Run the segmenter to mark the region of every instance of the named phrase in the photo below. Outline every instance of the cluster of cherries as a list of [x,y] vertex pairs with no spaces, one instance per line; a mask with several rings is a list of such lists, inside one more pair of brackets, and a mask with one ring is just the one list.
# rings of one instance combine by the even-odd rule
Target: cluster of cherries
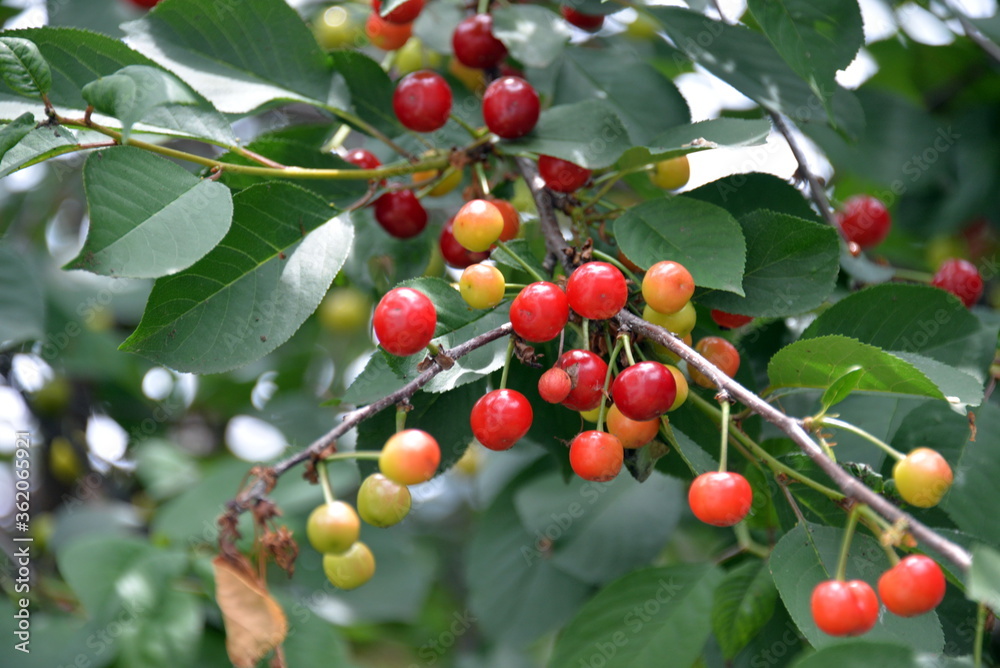
[[362,483],[357,494],[357,511],[347,502],[331,499],[314,509],[307,520],[307,538],[314,549],[323,554],[323,569],[330,582],[341,589],[353,589],[369,581],[375,572],[375,558],[369,547],[358,539],[361,519],[375,527],[387,527],[397,524],[407,516],[411,507],[411,496],[408,486],[428,481],[435,475],[441,459],[440,449],[436,440],[427,432],[416,429],[406,429],[396,433],[386,441],[379,455],[378,463],[380,472],[369,475]]
[[[891,227],[891,216],[885,205],[877,198],[867,195],[858,195],[847,199],[836,217],[842,235],[854,252],[879,245],[887,236]],[[984,288],[984,282],[976,266],[967,260],[959,258],[949,258],[944,261],[933,275],[931,284],[955,295],[969,308],[981,299]]]

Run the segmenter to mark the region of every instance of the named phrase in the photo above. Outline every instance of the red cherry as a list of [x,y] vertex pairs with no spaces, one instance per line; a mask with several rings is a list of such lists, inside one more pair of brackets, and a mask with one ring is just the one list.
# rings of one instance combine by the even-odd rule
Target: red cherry
[[625,369],[615,378],[611,390],[615,404],[624,416],[639,422],[655,419],[670,409],[676,399],[677,387],[674,376],[662,363],[650,361],[640,362]]
[[754,316],[750,316],[728,313],[714,308],[710,313],[712,319],[720,328],[727,329],[736,329],[752,321]]
[[[729,377],[734,377],[740,366],[740,355],[734,346],[728,341],[720,337],[704,337],[695,345],[695,350]],[[714,383],[700,371],[689,365],[689,373],[693,382],[698,385],[708,388],[714,387]]]
[[603,15],[595,15],[582,13],[566,5],[561,5],[560,11],[564,19],[571,24],[583,30],[591,32],[596,32],[603,26],[605,18]]
[[452,36],[452,44],[454,56],[464,65],[471,68],[486,69],[491,68],[499,64],[507,54],[507,49],[492,33],[493,20],[491,14],[477,14],[462,20],[456,27]]
[[862,248],[866,248],[875,246],[882,242],[888,234],[891,226],[891,217],[884,204],[876,198],[865,195],[851,197],[845,201],[843,210],[837,213],[837,220],[844,238],[848,241],[855,243]]
[[160,0],[129,0],[130,3],[138,7],[146,9],[152,8],[160,2]]
[[574,438],[570,446],[569,458],[571,466],[575,473],[582,478],[590,481],[603,482],[609,481],[615,478],[621,470],[624,457],[624,449],[618,438],[608,433],[593,430],[583,432]]
[[634,421],[622,414],[617,405],[612,405],[607,412],[606,418],[607,430],[620,440],[624,448],[639,448],[651,441],[658,435],[661,422],[657,419],[646,421]]
[[576,268],[568,279],[566,290],[571,308],[585,318],[601,320],[611,318],[625,306],[628,296],[628,291],[624,275],[617,267],[608,263],[595,261],[586,263]]
[[565,292],[553,283],[545,282],[538,282],[527,285],[513,300],[510,311],[510,321],[516,334],[529,342],[545,342],[557,337],[567,323],[569,315],[569,305]]
[[591,351],[575,349],[564,352],[556,362],[554,366],[565,371],[569,376],[572,382],[572,388],[569,394],[562,402],[564,406],[572,410],[581,412],[593,410],[599,406],[603,396],[603,390],[608,368],[606,362]]
[[878,581],[878,594],[882,601],[890,612],[903,617],[910,617],[925,613],[935,608],[944,598],[946,587],[946,580],[938,564],[932,559],[923,555],[909,555],[883,574]]
[[[422,10],[424,6],[424,0],[407,0],[381,18],[385,21],[398,24],[408,24],[415,20]],[[374,13],[381,15],[381,0],[372,0],[372,7]]]
[[384,193],[374,202],[374,214],[377,221],[389,234],[397,238],[405,239],[414,237],[424,230],[428,221],[428,214],[412,190],[397,190]]
[[375,332],[383,348],[391,354],[399,356],[408,356],[423,350],[433,337],[436,326],[436,310],[432,301],[422,293],[414,289],[406,287],[399,287],[391,290],[382,297],[374,312],[373,323]]
[[471,428],[476,439],[488,449],[497,451],[509,449],[528,432],[532,422],[533,412],[530,404],[525,396],[519,392],[507,389],[499,389],[487,393],[474,404],[470,417]]
[[431,132],[439,129],[445,125],[450,115],[452,104],[452,94],[449,84],[438,73],[423,70],[408,74],[399,81],[393,94],[393,107],[396,115],[402,125],[411,130],[419,132]]
[[543,373],[538,382],[538,390],[539,394],[543,400],[549,403],[555,404],[563,402],[569,395],[573,387],[572,381],[567,372],[560,368],[554,367]]
[[498,240],[505,242],[509,241],[517,237],[520,229],[520,219],[518,211],[510,202],[500,199],[490,199],[489,201],[500,211],[504,221],[503,229]]
[[545,155],[541,155],[538,161],[539,172],[547,187],[558,192],[567,193],[573,193],[585,184],[590,177],[591,171],[568,161]]
[[375,12],[369,15],[366,22],[365,29],[366,34],[373,45],[383,50],[389,51],[401,48],[409,39],[412,33],[412,24],[399,24],[386,21]]
[[813,619],[819,629],[828,635],[837,636],[855,636],[863,634],[873,628],[878,619],[879,603],[874,591],[866,582],[855,580],[848,582],[829,580],[818,584],[811,595],[811,608]]
[[362,169],[376,169],[382,165],[378,158],[368,150],[358,148],[347,152],[344,156],[345,161]]
[[747,480],[740,474],[733,472],[707,472],[698,476],[693,482],[689,490],[688,500],[693,513],[700,521],[716,526],[724,527],[736,525],[745,518],[751,508],[752,500],[752,490]]
[[446,263],[457,268],[465,268],[488,259],[490,252],[476,252],[470,251],[461,245],[455,238],[453,230],[454,218],[450,218],[443,227],[439,239],[439,246],[443,257]]
[[984,285],[983,280],[974,264],[963,259],[953,258],[945,261],[933,276],[932,285],[943,289],[955,295],[968,307],[974,305],[982,296]]
[[488,129],[495,134],[506,139],[514,139],[527,134],[536,126],[540,112],[540,104],[538,95],[534,88],[524,79],[514,76],[504,76],[490,83],[483,96],[483,116]]

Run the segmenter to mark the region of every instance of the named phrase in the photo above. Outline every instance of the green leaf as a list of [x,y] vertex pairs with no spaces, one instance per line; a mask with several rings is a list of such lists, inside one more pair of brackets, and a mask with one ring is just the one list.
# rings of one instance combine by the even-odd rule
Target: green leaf
[[806,123],[822,123],[827,117],[826,109],[832,109],[831,122],[849,135],[857,136],[864,128],[864,116],[860,106],[853,94],[837,86],[820,89],[821,96],[782,59],[765,37],[743,26],[728,25],[687,9],[671,7],[650,9],[661,22],[662,29],[686,56],[761,105],[768,110],[783,113],[798,121]]
[[659,261],[670,260],[683,264],[692,275],[697,286],[725,290],[743,295],[743,273],[746,260],[746,245],[740,225],[728,212],[716,206],[684,197],[680,196],[647,201],[630,208],[614,222],[614,233],[621,249],[629,259],[641,267],[646,268]]
[[[771,554],[769,566],[780,595],[792,618],[809,643],[818,649],[845,642],[845,639],[829,636],[820,631],[813,621],[810,609],[810,599],[814,588],[820,582],[831,578],[836,569],[843,529],[811,524],[799,524],[780,539]],[[875,627],[866,634],[866,638],[875,641],[892,641],[919,651],[940,652],[944,644],[944,636],[936,613],[932,612],[914,618],[904,618],[893,615],[881,615]],[[862,579],[875,588],[880,575],[890,567],[884,551],[875,539],[863,533],[855,533],[848,556],[846,576],[848,580]]]
[[[98,77],[110,76],[126,66],[141,65],[164,70],[161,66],[126,46],[119,40],[92,32],[70,28],[45,27],[19,31],[15,33],[34,42],[53,71],[52,86],[49,97],[54,106],[65,116],[82,115],[84,110],[82,89]],[[236,139],[228,122],[201,96],[197,95],[198,105],[166,105],[152,109],[138,128],[168,135],[198,137],[215,143],[226,144],[236,143]],[[0,86],[0,117],[12,118],[29,110],[39,118],[45,114],[42,103],[27,99],[7,86]],[[99,116],[94,119],[106,125],[114,125],[115,121]],[[60,132],[67,132],[63,127]]]
[[976,413],[976,441],[967,440],[968,432],[964,432],[964,447],[957,465],[953,463],[954,483],[943,500],[942,507],[960,529],[984,542],[1000,547],[995,521],[984,509],[993,507],[1000,502],[1000,489],[995,482],[1000,474],[1000,459],[996,456],[1000,448],[1000,409],[991,403],[985,403]]
[[607,668],[650,668],[663,666],[665,657],[669,657],[669,665],[690,666],[699,656],[711,630],[710,619],[713,592],[722,579],[722,573],[712,565],[680,565],[663,568],[652,568],[633,572],[607,586],[583,606],[557,639],[550,665],[554,668],[578,668],[582,665],[592,665],[595,658],[605,659],[601,664]]
[[860,8],[855,0],[749,0],[748,7],[767,37],[791,68],[818,91],[831,90],[836,86],[835,75],[838,70],[845,69],[853,60],[864,41],[863,23]]
[[84,99],[98,111],[117,118],[121,121],[123,141],[128,139],[133,125],[140,121],[154,108],[170,104],[191,105],[198,103],[196,97],[183,83],[171,74],[152,67],[140,65],[130,65],[109,76],[100,78],[83,87],[81,92]]
[[[645,61],[626,51],[616,51],[613,56],[597,50],[575,48],[566,50],[553,67],[554,84],[552,104],[562,106],[591,100],[604,101],[624,123],[625,129],[633,144],[645,144],[670,129],[690,122],[690,113],[686,101],[671,81]],[[601,144],[615,142],[619,139],[605,129],[599,134],[579,134],[575,137],[577,144],[586,143],[590,151],[600,151]]]
[[712,621],[713,631],[726,659],[732,659],[760,632],[774,614],[778,593],[765,561],[750,561],[737,567],[728,573],[713,595]]
[[967,594],[970,599],[983,603],[994,610],[1000,608],[1000,552],[984,545],[975,545],[972,551],[972,564],[968,574],[967,589]]
[[52,76],[50,66],[32,40],[16,37],[2,36],[0,40],[0,76],[7,85],[17,93],[26,97],[40,97],[48,93],[52,86]]
[[44,290],[41,280],[41,272],[23,251],[15,247],[9,241],[0,246],[0,350],[7,349],[16,344],[26,341],[41,339],[45,333],[45,321],[46,315]]
[[339,108],[353,113],[388,135],[396,135],[403,130],[393,110],[392,101],[395,85],[379,64],[361,52],[349,50],[331,52],[330,56],[334,70],[329,102]]
[[546,559],[537,546],[538,538],[524,529],[513,507],[513,494],[523,477],[510,484],[496,499],[477,524],[466,552],[464,579],[469,590],[468,605],[486,637],[511,643],[526,644],[548,631],[558,627],[570,618],[591,592],[591,586],[558,569]]
[[169,668],[180,665],[190,665],[199,646],[205,623],[203,601],[194,593],[173,589],[166,590],[156,606],[131,624],[126,624],[119,640],[119,660],[122,665],[142,666],[150,668]]
[[[544,277],[547,273],[533,251],[529,242],[525,239],[514,239],[504,243],[508,248],[522,259],[540,275]],[[502,270],[506,269],[515,272],[525,273],[520,263],[506,250],[498,246],[491,252],[491,258]]]
[[729,292],[706,290],[697,295],[698,304],[728,312],[763,317],[777,317],[800,314],[820,306],[833,290],[839,271],[840,246],[837,232],[830,226],[766,210],[759,210],[744,216],[739,220],[747,246],[746,265],[742,286],[746,297],[740,297]]
[[770,123],[765,119],[748,120],[729,118],[719,118],[688,124],[683,124],[666,130],[651,140],[644,146],[638,146],[628,150],[617,163],[619,169],[628,169],[700,151],[723,147],[733,148],[759,145],[765,143],[771,129]]
[[199,0],[172,0],[140,19],[123,25],[130,44],[138,51],[155,56],[163,66],[176,73],[225,113],[246,113],[274,100],[294,100],[323,105],[327,102],[331,89],[331,70],[328,60],[305,24],[293,8],[281,0],[242,0],[238,3],[203,2]]
[[[735,217],[739,218],[759,209],[765,209],[816,222],[821,222],[820,218],[810,206],[808,201],[802,193],[786,181],[771,174],[757,173],[731,175],[706,184],[685,193],[686,196],[704,201],[726,209]],[[751,152],[754,160],[758,158]]]
[[683,489],[680,481],[657,473],[641,484],[623,474],[610,483],[595,483],[573,478],[568,485],[560,474],[553,474],[535,479],[518,489],[514,496],[514,504],[525,530],[531,534],[552,541],[547,558],[552,565],[586,582],[601,584],[618,577],[637,567],[647,565],[663,549],[677,524],[683,504]]
[[553,12],[545,7],[530,5],[510,5],[497,8],[491,13],[493,20],[493,35],[505,45],[511,55],[526,66],[540,68],[548,65],[559,56],[571,35],[570,27]]
[[36,126],[33,113],[26,112],[5,126],[0,131],[0,159],[4,156],[32,131]]
[[436,52],[447,55],[452,53],[451,37],[456,26],[465,16],[464,8],[457,3],[445,2],[428,2],[413,24],[413,35],[419,38],[426,47]]
[[919,354],[953,366],[984,382],[996,346],[996,330],[986,328],[956,297],[945,291],[928,286],[898,283],[890,283],[867,288],[846,297],[821,314],[803,333],[803,339],[831,334],[840,334],[883,349]]
[[[581,102],[551,107],[542,112],[534,130],[523,138],[502,143],[501,147],[512,153],[529,152],[557,157],[590,169],[606,167],[614,163],[632,144],[625,126],[614,105],[604,100],[588,100]],[[586,137],[594,138],[587,143],[580,140]]]
[[858,366],[854,366],[837,378],[828,386],[821,399],[821,404],[824,411],[827,411],[833,406],[847,398],[858,386],[864,373],[863,367]]
[[867,636],[865,640],[850,640],[840,644],[824,648],[795,663],[793,668],[867,668],[871,666],[879,666],[879,668],[934,668],[941,665],[937,661],[927,662],[918,661],[911,648],[894,644],[872,642]]
[[[83,141],[83,137],[98,134],[84,131],[75,132],[63,127],[43,126],[31,130],[20,137],[22,127],[7,136],[8,140],[18,139],[16,143],[8,147],[0,160],[0,177],[6,176],[14,172],[56,156],[73,151],[78,143]],[[30,116],[30,111],[26,113],[19,118]],[[98,141],[107,140],[101,134]]]
[[975,378],[927,358],[905,353],[895,354],[841,335],[830,335],[816,338],[802,339],[783,348],[768,363],[768,374],[773,388],[826,388],[854,366],[861,366],[864,372],[858,380],[857,389],[861,391],[923,396],[948,400],[952,403],[977,404],[982,395],[982,390]]
[[275,183],[251,187],[235,195],[232,227],[218,246],[194,265],[176,275],[156,280],[138,329],[120,347],[154,361],[179,370],[212,373],[228,370],[261,358],[285,342],[317,307],[350,251],[354,230],[346,216],[332,217],[333,211],[323,199],[291,184]]
[[216,182],[199,179],[177,164],[143,150],[122,146],[93,154],[84,165],[84,177],[90,220],[87,238],[79,255],[64,268],[87,270],[97,274],[118,277],[151,278],[172,274],[187,268],[215,247],[228,231],[233,213],[232,197],[228,188]]

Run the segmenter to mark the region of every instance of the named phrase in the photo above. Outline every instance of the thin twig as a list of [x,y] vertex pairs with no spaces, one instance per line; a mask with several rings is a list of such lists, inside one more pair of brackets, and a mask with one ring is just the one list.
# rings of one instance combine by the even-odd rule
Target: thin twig
[[778,112],[768,112],[775,127],[787,142],[798,164],[798,174],[806,180],[809,186],[810,197],[826,222],[837,229],[837,221],[833,214],[832,206],[818,177],[809,169],[805,155],[795,139],[789,126],[785,119]]
[[551,197],[545,186],[544,180],[539,175],[536,163],[528,158],[518,157],[516,163],[530,190],[535,201],[548,255],[544,266],[547,271],[551,271],[556,261],[560,262],[568,275],[573,269],[569,256],[563,251],[568,247],[559,228]]

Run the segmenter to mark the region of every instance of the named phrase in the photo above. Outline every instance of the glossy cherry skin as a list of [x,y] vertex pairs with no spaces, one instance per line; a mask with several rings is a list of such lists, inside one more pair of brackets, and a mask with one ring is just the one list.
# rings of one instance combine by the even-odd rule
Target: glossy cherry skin
[[452,36],[452,44],[454,56],[464,65],[474,68],[483,69],[489,69],[499,64],[507,54],[507,49],[492,33],[493,20],[491,14],[477,14],[462,20],[456,27]]
[[329,581],[338,588],[348,590],[356,588],[367,582],[373,577],[375,570],[375,559],[370,549],[363,542],[357,541],[347,551],[341,554],[325,554],[323,558],[323,569]]
[[383,528],[394,525],[403,520],[410,511],[412,502],[411,494],[407,486],[395,482],[380,473],[374,473],[365,478],[360,487],[357,494],[357,507],[358,513],[363,520],[370,525]]
[[984,282],[975,265],[964,259],[953,258],[945,261],[934,274],[931,284],[948,291],[955,295],[968,307],[973,306],[981,298],[984,287]]
[[689,271],[681,264],[673,261],[662,261],[654,264],[647,271],[642,281],[642,294],[650,308],[664,314],[676,313],[688,303],[693,295],[695,287],[694,280]]
[[650,180],[653,184],[663,189],[670,190],[675,190],[682,187],[688,183],[690,176],[690,164],[687,155],[658,162],[655,166],[653,171],[649,174]]
[[837,213],[837,220],[844,238],[848,241],[855,243],[862,248],[867,248],[875,246],[882,242],[888,234],[891,226],[891,217],[884,204],[876,198],[865,195],[852,197],[845,201],[843,210]]
[[595,261],[585,263],[574,270],[567,282],[566,292],[571,308],[583,317],[597,320],[611,318],[624,307],[628,297],[628,291],[624,275],[617,267],[608,263]]
[[130,3],[138,7],[148,9],[153,7],[158,4],[161,0],[129,0]]
[[606,421],[608,432],[616,436],[625,448],[639,448],[653,440],[658,435],[660,424],[659,419],[644,421],[635,421],[625,416],[616,405],[612,405],[607,412]]
[[[424,0],[409,0],[398,6],[386,15],[382,17],[384,21],[399,24],[408,24],[415,20],[421,12],[425,4]],[[373,12],[381,15],[381,0],[372,0],[372,4]]]
[[490,202],[500,211],[504,221],[503,229],[498,240],[505,242],[509,241],[517,237],[520,229],[520,217],[518,211],[510,202],[500,199],[490,199]]
[[590,177],[591,171],[568,161],[545,155],[541,155],[538,161],[539,172],[547,187],[558,192],[567,193],[573,193],[585,184]]
[[893,470],[893,478],[900,496],[908,503],[917,507],[928,508],[938,504],[953,483],[953,472],[947,461],[933,449],[922,447],[913,450],[895,464]]
[[307,521],[307,538],[314,549],[321,553],[342,553],[351,547],[358,539],[360,528],[360,520],[356,511],[352,506],[342,501],[335,501],[314,508]]
[[374,215],[376,220],[391,236],[402,239],[411,238],[421,233],[426,227],[428,220],[428,215],[420,201],[411,190],[395,190],[383,194],[374,202]]
[[604,482],[612,480],[617,476],[621,469],[624,457],[624,449],[618,438],[608,433],[592,430],[583,432],[575,437],[570,446],[569,458],[572,469],[580,477],[589,481]]
[[417,429],[406,429],[391,436],[384,445],[378,460],[381,473],[394,482],[405,485],[418,484],[430,480],[436,472],[441,460],[440,448],[436,440],[427,432]]
[[879,604],[874,591],[866,582],[858,580],[846,582],[835,580],[828,580],[818,584],[811,595],[811,608],[813,619],[819,629],[830,636],[854,636],[861,635],[872,629],[878,620]]
[[470,422],[473,434],[482,445],[491,450],[497,451],[509,449],[529,431],[532,422],[533,413],[530,403],[524,395],[514,390],[498,389],[487,393],[474,404],[470,417]]
[[743,520],[749,512],[752,504],[752,490],[747,480],[740,474],[733,472],[707,472],[698,476],[691,485],[688,496],[689,504],[694,515],[701,521],[711,525],[723,527],[733,526]]
[[390,51],[401,48],[409,39],[412,33],[412,24],[399,24],[386,21],[376,13],[372,12],[366,21],[365,32],[372,44],[383,50]]
[[598,407],[602,399],[604,384],[607,375],[608,367],[606,362],[593,352],[585,350],[574,349],[565,352],[559,357],[554,366],[563,370],[570,376],[572,383],[572,388],[569,394],[561,403],[571,410],[583,412],[592,410]]
[[605,18],[603,15],[595,15],[583,13],[563,4],[560,8],[560,13],[566,21],[580,29],[590,32],[596,32],[603,26]]
[[490,252],[476,252],[470,251],[464,247],[455,239],[453,230],[454,218],[448,220],[442,228],[439,238],[439,248],[446,263],[457,268],[465,268],[488,259]]
[[612,385],[611,391],[614,402],[623,415],[635,421],[646,421],[653,420],[669,410],[673,405],[676,398],[677,388],[674,376],[662,363],[650,361],[644,361],[628,367],[618,374]]
[[527,341],[534,342],[543,342],[551,340],[558,336],[568,321],[569,313],[569,304],[565,292],[555,284],[547,282],[538,282],[527,285],[513,300],[510,311],[510,320],[515,333]]
[[459,282],[459,289],[463,299],[472,307],[478,309],[485,309],[494,307],[504,299],[506,283],[502,273],[495,267],[487,264],[477,263],[465,268]]
[[358,148],[348,151],[344,156],[344,160],[349,163],[354,165],[362,169],[375,169],[383,165],[376,156],[365,149]]
[[528,134],[536,125],[540,114],[540,103],[538,94],[532,86],[522,78],[515,76],[504,76],[490,83],[483,97],[483,117],[488,129],[503,139],[514,139]]
[[393,95],[393,108],[398,119],[406,128],[419,132],[432,132],[444,126],[448,120],[452,105],[452,93],[449,85],[445,79],[435,72],[423,70],[408,74],[399,81]]
[[[728,341],[720,337],[703,337],[695,346],[695,350],[729,377],[734,377],[740,366],[740,355],[734,346]],[[697,385],[708,388],[714,387],[714,383],[705,375],[698,370],[689,365],[689,373],[692,381]]]
[[883,574],[878,581],[878,594],[888,610],[898,616],[909,617],[920,615],[934,609],[944,598],[946,587],[946,580],[938,564],[932,559],[924,555],[909,555]]
[[729,313],[716,309],[712,309],[710,313],[711,318],[720,328],[727,329],[735,329],[747,324],[753,320],[753,316],[748,316]]
[[503,230],[504,224],[503,216],[499,209],[489,201],[481,199],[474,199],[465,203],[454,216],[452,230],[456,240],[464,247],[473,252],[485,252],[496,242]]
[[436,310],[432,301],[421,292],[407,287],[399,287],[391,290],[382,297],[374,312],[373,323],[375,332],[383,348],[391,354],[399,356],[408,356],[423,350],[432,339],[436,326]]
[[560,368],[556,367],[552,367],[542,374],[538,382],[538,391],[541,398],[548,403],[555,404],[563,402],[569,395],[572,390],[573,386],[572,380],[567,372]]

